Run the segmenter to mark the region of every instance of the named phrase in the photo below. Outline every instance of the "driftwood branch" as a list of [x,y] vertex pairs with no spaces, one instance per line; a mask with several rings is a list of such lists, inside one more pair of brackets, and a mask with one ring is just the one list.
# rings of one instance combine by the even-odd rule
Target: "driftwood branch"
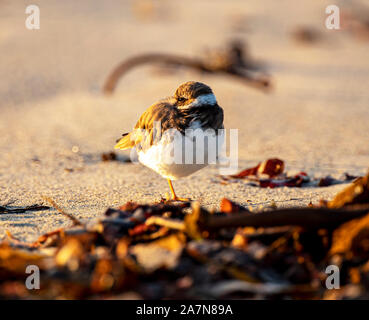
[[153,53],[143,54],[129,58],[118,65],[109,75],[103,87],[103,92],[106,94],[112,94],[114,91],[120,78],[130,70],[140,65],[156,63],[164,64],[173,66],[184,67],[207,73],[227,75],[241,81],[247,85],[263,90],[269,89],[270,85],[269,79],[265,76],[258,75],[258,76],[253,75],[251,71],[255,71],[258,67],[246,59],[244,57],[243,51],[240,45],[233,44],[228,50],[227,54],[223,55],[221,59],[219,59],[219,55],[212,56],[201,59],[199,58],[191,58],[173,54]]
[[340,209],[318,208],[291,208],[281,209],[253,214],[247,213],[234,214],[229,216],[215,216],[211,215],[204,217],[203,221],[199,221],[201,229],[216,229],[230,227],[241,227],[245,226],[256,227],[272,227],[292,225],[295,226],[300,226],[308,228],[312,228],[335,227],[345,222],[365,215],[369,213],[369,205],[357,205]]
[[[197,224],[200,230],[213,230],[222,228],[237,227],[260,227],[265,228],[291,226],[297,226],[316,229],[325,228],[333,228],[343,223],[363,216],[369,213],[369,205],[356,205],[340,209],[318,208],[291,208],[279,209],[258,213],[252,214],[248,212],[233,213],[232,215],[220,216],[210,214],[206,212],[201,213],[197,220]],[[145,224],[150,225],[154,224],[177,230],[188,231],[188,224],[181,220],[154,216],[147,219]]]
[[140,65],[148,64],[153,63],[162,63],[170,65],[185,66],[196,69],[206,72],[207,70],[203,68],[201,61],[194,59],[188,59],[188,58],[175,55],[161,54],[150,53],[136,56],[129,58],[118,65],[110,74],[104,84],[103,91],[105,94],[109,94],[113,93],[115,89],[120,78],[130,70]]

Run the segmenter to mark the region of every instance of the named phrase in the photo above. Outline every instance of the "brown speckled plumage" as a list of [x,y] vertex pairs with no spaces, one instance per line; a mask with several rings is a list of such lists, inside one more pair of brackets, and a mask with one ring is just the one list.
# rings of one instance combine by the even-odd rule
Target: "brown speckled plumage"
[[[150,135],[150,144],[153,144],[154,122],[161,122],[161,134],[169,129],[176,129],[184,134],[186,129],[188,129],[194,121],[198,121],[202,129],[212,129],[217,130],[223,128],[223,109],[217,105],[204,105],[193,107],[186,109],[185,106],[193,102],[198,97],[202,95],[211,94],[212,92],[211,88],[204,84],[199,82],[191,82],[183,83],[176,91],[174,96],[160,101],[149,107],[141,116],[136,124],[134,129],[142,129],[146,130],[146,135]],[[126,134],[119,141],[117,145],[121,149],[125,149],[133,147],[140,143],[144,136],[136,131],[133,136],[132,133]]]

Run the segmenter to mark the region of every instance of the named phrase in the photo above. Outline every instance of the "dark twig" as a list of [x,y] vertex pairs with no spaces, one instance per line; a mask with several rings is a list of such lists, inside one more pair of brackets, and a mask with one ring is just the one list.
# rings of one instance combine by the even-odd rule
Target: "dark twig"
[[24,213],[28,211],[38,211],[47,210],[51,208],[47,206],[37,205],[38,204],[34,205],[33,205],[20,208],[9,208],[6,206],[0,206],[0,214],[7,214],[20,213]]
[[76,218],[72,215],[66,212],[56,204],[54,200],[48,197],[43,197],[45,201],[46,200],[49,203],[61,214],[65,216],[70,219],[73,223],[74,226],[83,226],[82,222],[81,222]]

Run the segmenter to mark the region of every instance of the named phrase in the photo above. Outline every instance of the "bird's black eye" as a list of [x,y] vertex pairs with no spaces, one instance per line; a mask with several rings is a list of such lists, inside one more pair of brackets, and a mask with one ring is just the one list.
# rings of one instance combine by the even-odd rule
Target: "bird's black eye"
[[186,98],[182,97],[178,97],[177,100],[178,102],[182,102],[186,101]]

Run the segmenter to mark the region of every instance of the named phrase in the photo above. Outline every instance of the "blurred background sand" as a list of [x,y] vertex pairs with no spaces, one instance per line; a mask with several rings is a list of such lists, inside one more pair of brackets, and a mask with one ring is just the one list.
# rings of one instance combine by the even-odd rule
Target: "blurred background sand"
[[[313,175],[365,174],[369,163],[369,92],[368,88],[369,56],[369,41],[360,40],[347,30],[329,30],[325,28],[325,9],[332,1],[298,1],[290,0],[268,1],[222,1],[218,0],[188,1],[97,1],[31,1],[41,8],[41,30],[25,29],[25,8],[30,2],[3,0],[0,6],[0,205],[22,206],[45,203],[42,196],[49,196],[68,212],[83,220],[100,216],[108,206],[119,206],[129,200],[143,202],[158,201],[168,190],[167,182],[157,174],[140,165],[117,162],[101,162],[100,153],[111,151],[117,137],[131,129],[142,112],[156,100],[172,94],[178,85],[189,80],[201,81],[211,86],[225,112],[225,127],[239,129],[239,143],[240,169],[271,157],[285,159],[288,171],[303,170]],[[184,70],[172,73],[158,73],[158,68],[148,66],[136,69],[122,78],[114,95],[106,98],[100,91],[107,75],[119,62],[132,55],[147,52],[167,52],[190,56],[199,55],[208,48],[218,48],[234,38],[244,40],[254,58],[264,62],[273,79],[274,89],[270,94],[265,94],[226,77],[200,74]],[[343,185],[320,188],[292,188],[264,189],[248,186],[242,181],[226,185],[216,183],[217,168],[210,167],[175,183],[177,194],[199,200],[209,208],[217,208],[222,197],[256,207],[274,202],[279,206],[303,205],[332,197]],[[44,232],[71,224],[54,210],[21,214],[0,214],[0,237],[8,230],[21,239],[32,240]],[[317,43],[300,44],[290,35],[300,26],[312,27],[320,34]],[[364,1],[337,1],[338,6],[353,8]]]

